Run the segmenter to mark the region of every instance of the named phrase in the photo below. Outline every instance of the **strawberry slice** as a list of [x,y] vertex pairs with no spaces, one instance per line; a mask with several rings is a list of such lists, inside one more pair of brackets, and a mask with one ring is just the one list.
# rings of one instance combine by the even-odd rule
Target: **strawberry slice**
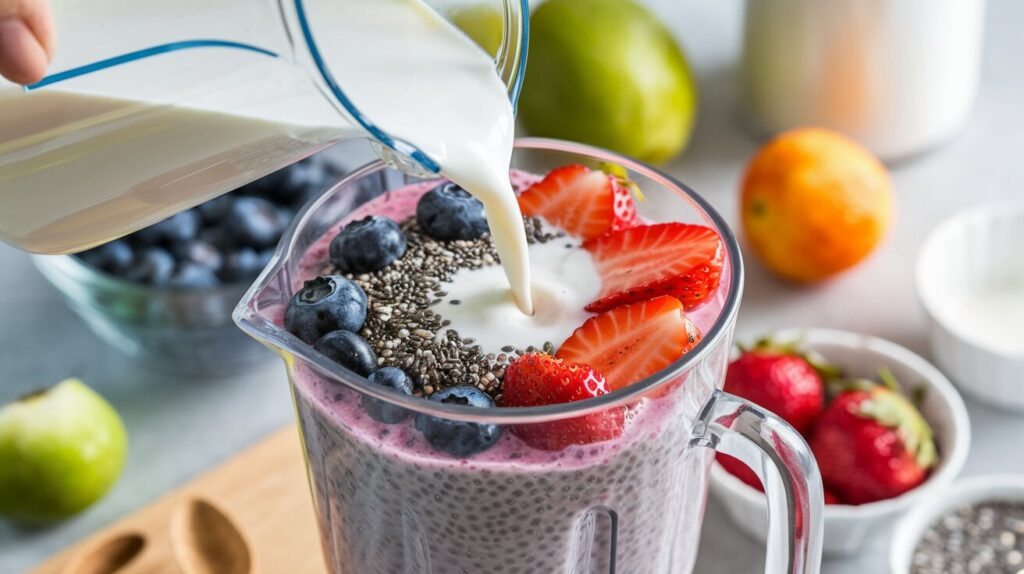
[[[518,358],[510,364],[506,371],[502,402],[503,406],[520,407],[539,406],[572,402],[601,396],[610,392],[604,377],[589,366],[569,362],[544,354],[528,354]],[[533,447],[546,450],[560,450],[573,444],[588,444],[615,438],[622,433],[625,420],[623,407],[616,407],[607,410],[566,420],[511,426],[511,432]]]
[[685,316],[682,303],[673,297],[661,296],[650,300],[619,307],[590,318],[561,345],[555,356],[566,360],[589,365],[604,374],[612,390],[617,390],[657,372],[683,356],[700,341],[701,335],[697,327]]
[[597,237],[611,230],[625,229],[636,224],[637,218],[635,206],[629,189],[603,171],[590,169],[582,165],[572,164],[552,170],[540,181],[526,189],[519,197],[519,204],[523,215],[542,217],[572,235],[588,239]]
[[621,305],[649,299],[663,295],[670,295],[682,301],[686,310],[692,310],[705,301],[718,288],[723,262],[723,244],[718,234],[708,227],[681,223],[668,223],[636,227],[613,232],[584,243],[584,247],[591,253],[602,282],[601,296],[585,308],[592,312],[601,312]]

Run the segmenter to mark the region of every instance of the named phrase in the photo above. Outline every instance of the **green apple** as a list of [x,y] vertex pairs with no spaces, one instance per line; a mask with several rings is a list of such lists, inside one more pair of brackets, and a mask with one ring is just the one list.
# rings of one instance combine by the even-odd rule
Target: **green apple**
[[0,408],[0,515],[23,521],[47,521],[68,517],[84,509],[102,497],[116,481],[123,468],[127,449],[127,436],[121,417],[106,400],[78,380],[68,379],[50,389],[31,394]]
[[475,5],[458,9],[452,16],[453,23],[472,39],[484,50],[493,56],[497,54],[502,39],[503,29],[503,17],[497,9],[482,5]]
[[531,17],[531,31],[526,79],[519,106],[519,118],[530,134],[577,141],[610,149],[646,161],[658,163],[668,160],[684,148],[691,133],[697,106],[697,91],[685,57],[669,32],[657,18],[633,0],[549,0],[538,7]]

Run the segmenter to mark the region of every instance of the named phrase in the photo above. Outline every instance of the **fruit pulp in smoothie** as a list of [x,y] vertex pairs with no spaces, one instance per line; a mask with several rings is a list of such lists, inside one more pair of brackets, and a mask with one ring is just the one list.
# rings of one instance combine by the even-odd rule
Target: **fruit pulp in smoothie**
[[[693,567],[703,507],[709,457],[703,449],[688,449],[693,421],[721,375],[727,349],[712,353],[705,366],[686,374],[687,393],[641,399],[630,410],[623,434],[591,443],[541,449],[524,438],[523,430],[505,427],[496,444],[469,456],[455,456],[438,450],[411,419],[388,425],[369,415],[359,393],[319,375],[299,360],[290,370],[324,550],[331,571],[368,573],[439,572],[559,572],[606,573],[611,571],[645,573],[688,572]],[[419,338],[418,329],[440,338],[449,319],[465,341],[492,357],[522,349],[545,340],[560,342],[591,315],[582,308],[601,293],[596,265],[578,239],[537,221],[527,225],[533,268],[541,288],[535,287],[537,312],[533,320],[516,321],[508,300],[498,300],[494,264],[464,268],[437,284],[425,269],[436,265],[430,254],[466,262],[461,253],[488,259],[471,245],[424,241],[414,221],[418,202],[439,183],[428,182],[389,192],[359,208],[339,224],[343,228],[370,215],[401,222],[410,246],[403,257],[378,273],[380,282],[361,280],[369,296],[369,315],[387,315],[384,319],[368,318],[361,333],[367,335],[410,320],[415,314],[388,308],[388,291],[403,289],[400,276],[408,274],[417,284],[429,284],[434,317],[409,328],[408,339]],[[399,366],[417,376],[421,389],[457,384],[460,370],[443,368],[440,379],[423,352],[403,360],[404,343],[379,347],[380,365]],[[305,280],[333,272],[329,247],[339,226],[334,226],[304,253],[290,289],[300,290]],[[691,314],[700,329],[709,330],[722,308],[721,294],[716,290],[709,302]],[[538,177],[514,172],[512,182],[520,190],[538,182]],[[474,299],[492,302],[473,314]],[[277,309],[276,322],[283,322],[284,309]]]
[[[36,252],[63,253],[83,250],[137,229],[252,180],[342,138],[365,135],[357,125],[335,110],[289,65],[276,59],[256,64],[263,82],[249,90],[251,101],[239,101],[238,90],[192,90],[183,102],[139,101],[119,97],[136,89],[130,75],[104,93],[66,90],[61,82],[25,93],[20,86],[0,83],[0,239]],[[507,92],[489,56],[421,0],[348,0],[317,3],[310,15],[316,24],[318,48],[327,66],[361,112],[389,134],[417,146],[440,165],[443,173],[482,201],[517,304],[526,315],[532,313],[529,267],[518,207],[507,178],[514,132],[514,116]]]

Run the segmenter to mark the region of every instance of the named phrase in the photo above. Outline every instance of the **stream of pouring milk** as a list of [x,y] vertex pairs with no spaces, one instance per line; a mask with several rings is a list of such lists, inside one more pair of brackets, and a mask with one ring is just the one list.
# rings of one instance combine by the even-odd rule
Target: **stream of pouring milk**
[[[166,214],[168,205],[180,210],[213,197],[229,183],[237,186],[260,176],[259,165],[294,162],[305,149],[365,134],[339,115],[308,87],[272,97],[296,82],[288,69],[278,66],[281,78],[266,78],[266,95],[255,102],[226,101],[215,92],[178,104],[120,99],[104,94],[64,91],[58,84],[30,94],[11,84],[0,84],[0,239],[33,251],[51,253],[71,252],[87,248],[147,225]],[[363,113],[387,132],[417,146],[442,167],[442,174],[467,190],[484,204],[490,228],[517,306],[528,315],[533,313],[527,245],[518,205],[508,177],[514,134],[514,115],[505,86],[495,72],[492,58],[420,0],[346,0],[319,4],[312,16],[319,22],[317,40],[328,68]],[[55,147],[51,142],[72,136],[75,142]]]

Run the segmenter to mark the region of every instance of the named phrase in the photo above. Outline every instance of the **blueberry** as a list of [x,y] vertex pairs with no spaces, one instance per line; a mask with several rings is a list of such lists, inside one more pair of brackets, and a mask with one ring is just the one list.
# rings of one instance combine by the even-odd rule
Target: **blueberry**
[[175,267],[175,259],[167,250],[157,247],[150,247],[140,253],[132,267],[125,272],[123,277],[130,281],[155,285],[165,285],[173,275]]
[[172,216],[151,226],[134,233],[131,237],[143,245],[153,245],[187,241],[195,237],[200,229],[200,216],[197,210],[188,210]]
[[[457,457],[466,457],[488,449],[496,443],[501,435],[501,428],[493,424],[481,424],[445,419],[423,414],[418,414],[415,421],[415,426],[425,437],[432,447]],[[472,386],[455,386],[431,394],[430,400],[450,404],[459,404],[482,408],[491,408],[496,405],[488,394]]]
[[489,229],[485,218],[483,204],[460,187],[447,181],[422,196],[417,206],[416,215],[418,223],[425,233],[437,240],[463,240],[476,239],[487,233]]
[[220,284],[214,271],[209,267],[192,262],[183,262],[178,268],[168,282],[168,285],[179,288],[196,289],[212,289]]
[[307,343],[312,344],[325,334],[338,329],[356,332],[361,328],[366,316],[367,298],[363,290],[355,283],[342,276],[322,276],[315,279],[306,281],[303,288],[294,294],[287,307],[284,319],[285,328]]
[[324,335],[315,343],[314,348],[319,352],[352,371],[364,377],[369,376],[377,369],[377,357],[367,342],[361,337],[355,333],[347,330],[335,330]]
[[158,229],[154,229],[154,226],[150,226],[139,230],[127,236],[125,239],[134,245],[139,246],[151,246],[160,242],[159,231]]
[[[387,424],[395,424],[404,420],[409,416],[410,412],[404,408],[390,404],[375,398],[363,395],[361,402],[362,406],[369,416],[375,420]],[[374,372],[368,377],[370,382],[393,390],[400,394],[412,396],[413,391],[412,381],[403,370],[393,367],[384,367]]]
[[297,192],[299,196],[314,192],[322,191],[337,181],[344,172],[323,155],[315,155],[293,165],[287,170],[285,183],[282,187]]
[[329,250],[331,262],[343,273],[365,273],[380,270],[401,257],[406,251],[406,238],[396,222],[386,217],[378,216],[370,216],[347,225],[332,239]]
[[239,249],[228,254],[220,271],[220,278],[227,283],[238,283],[251,281],[257,277],[265,265],[261,264],[261,259],[259,253],[248,247]]
[[214,245],[198,239],[174,244],[172,250],[175,256],[183,263],[188,262],[206,267],[215,273],[223,266],[223,257],[221,253]]
[[251,195],[256,195],[298,207],[302,205],[306,199],[322,191],[339,179],[343,171],[322,155],[315,155],[282,169],[243,187],[241,192]]
[[268,199],[278,200],[290,197],[299,191],[289,186],[289,172],[293,169],[294,165],[287,166],[269,174],[246,185],[239,189],[238,192],[243,195],[260,197]]
[[264,199],[256,197],[239,197],[232,203],[228,212],[223,219],[223,225],[228,233],[238,244],[258,248],[270,247],[276,244],[287,224],[287,217],[272,203]]
[[259,266],[259,270],[262,271],[262,269],[269,265],[275,253],[275,249],[269,248],[258,252],[256,261]]
[[208,227],[201,229],[197,236],[198,239],[214,246],[223,251],[234,247],[234,242],[223,227]]
[[88,264],[104,271],[120,275],[127,271],[134,261],[134,249],[124,240],[115,240],[79,254],[78,257]]
[[205,224],[210,224],[217,222],[227,214],[233,201],[233,197],[229,194],[225,194],[207,201],[196,208]]

